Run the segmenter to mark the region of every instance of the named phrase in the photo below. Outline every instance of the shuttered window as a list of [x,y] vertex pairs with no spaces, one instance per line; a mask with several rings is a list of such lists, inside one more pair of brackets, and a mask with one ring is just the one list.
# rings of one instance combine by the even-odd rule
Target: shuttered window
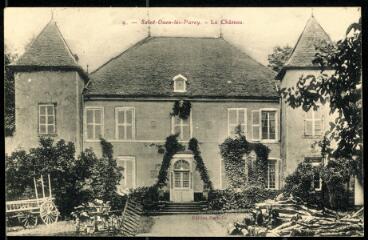
[[322,115],[321,111],[313,111],[311,108],[309,111],[305,113],[304,127],[305,131],[304,132],[306,136],[321,136],[323,131],[323,113]]
[[228,111],[228,136],[235,136],[236,134],[236,128],[239,127],[240,127],[241,133],[245,135],[246,137],[247,129],[247,109],[245,108],[229,108]]
[[39,107],[39,135],[55,134],[56,132],[56,122],[55,105],[53,104],[40,104]]
[[271,140],[275,140],[276,138],[276,111],[263,111],[262,109],[261,114],[261,130],[262,134],[261,135],[262,139]]
[[122,175],[119,186],[118,187],[119,190],[124,190],[128,189],[135,188],[135,159],[136,158],[128,156],[130,157],[118,157],[117,160],[117,164],[118,166],[121,170]]
[[92,140],[96,140],[103,136],[104,127],[103,114],[103,108],[99,107],[89,107],[87,108],[86,109],[86,131],[87,139]]
[[132,107],[120,107],[115,109],[115,115],[116,135],[116,139],[121,140],[130,140],[135,139],[135,109]]

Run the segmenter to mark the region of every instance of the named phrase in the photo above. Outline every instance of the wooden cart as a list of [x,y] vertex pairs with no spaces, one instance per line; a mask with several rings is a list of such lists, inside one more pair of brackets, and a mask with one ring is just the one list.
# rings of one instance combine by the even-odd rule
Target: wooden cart
[[[48,175],[48,180],[49,194],[47,197],[45,194],[45,188],[43,178],[42,174],[40,179],[36,181],[34,177],[34,184],[36,197],[35,199],[31,199],[12,201],[6,201],[6,212],[7,222],[11,218],[16,218],[22,223],[25,228],[30,228],[36,226],[38,222],[39,216],[45,224],[51,224],[57,222],[58,218],[60,214],[54,202],[54,198],[52,196],[51,186],[50,175]],[[42,198],[39,198],[37,188],[37,181],[41,182],[42,192]]]

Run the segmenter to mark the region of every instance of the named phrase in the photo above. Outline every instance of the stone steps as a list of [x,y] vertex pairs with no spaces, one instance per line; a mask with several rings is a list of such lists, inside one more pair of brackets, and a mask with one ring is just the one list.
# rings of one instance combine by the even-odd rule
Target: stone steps
[[178,203],[166,202],[168,203],[164,203],[164,207],[161,209],[157,211],[152,211],[147,214],[154,215],[161,215],[180,214],[198,214],[202,213],[202,209],[208,206],[205,202],[196,202],[182,203]]

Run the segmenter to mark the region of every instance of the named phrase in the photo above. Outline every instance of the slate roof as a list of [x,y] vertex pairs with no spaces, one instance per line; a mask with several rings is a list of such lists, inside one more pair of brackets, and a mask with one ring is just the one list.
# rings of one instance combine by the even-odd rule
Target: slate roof
[[50,21],[33,41],[26,50],[24,54],[14,63],[9,66],[15,69],[45,68],[60,69],[73,69],[79,71],[82,75],[87,76],[77,62],[74,57],[71,51],[63,37],[55,21]]
[[313,64],[312,62],[317,52],[316,48],[322,41],[326,41],[328,43],[332,43],[332,42],[329,36],[324,30],[314,17],[315,16],[311,16],[307,22],[304,29],[299,38],[288,60],[285,64],[283,68],[277,76],[276,79],[281,79],[285,73],[285,70],[289,68],[315,68],[319,66]]
[[[103,65],[90,75],[91,80],[86,93],[87,96],[120,97],[174,97],[178,96],[195,97],[267,98],[278,99],[275,87],[274,72],[253,59],[221,38],[162,37],[150,37],[143,40]],[[180,74],[188,79],[187,93],[173,93],[173,78]]]

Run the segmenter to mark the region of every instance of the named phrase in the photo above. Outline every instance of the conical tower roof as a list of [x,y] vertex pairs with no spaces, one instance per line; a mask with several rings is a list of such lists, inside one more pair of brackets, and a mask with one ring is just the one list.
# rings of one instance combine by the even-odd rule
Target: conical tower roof
[[30,44],[23,55],[13,64],[9,66],[16,70],[37,69],[54,69],[75,70],[80,72],[83,76],[87,76],[80,66],[77,62],[73,54],[68,46],[59,29],[55,21],[51,20],[44,28],[40,33]]
[[285,64],[283,68],[277,76],[276,79],[281,79],[288,68],[298,69],[299,68],[314,68],[319,67],[311,62],[315,59],[315,54],[319,51],[315,48],[322,42],[332,43],[332,42],[329,36],[324,30],[314,17],[313,14],[307,22],[303,31],[300,36],[288,60]]

